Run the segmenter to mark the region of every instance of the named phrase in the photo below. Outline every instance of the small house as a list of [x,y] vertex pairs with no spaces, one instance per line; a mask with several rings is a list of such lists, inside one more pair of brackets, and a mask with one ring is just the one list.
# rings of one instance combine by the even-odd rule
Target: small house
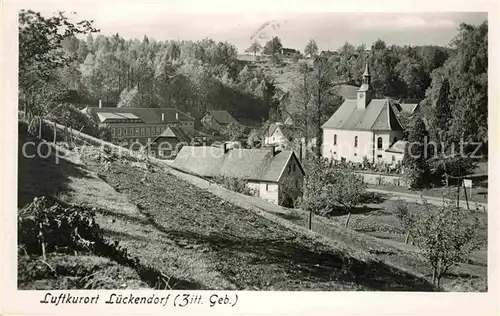
[[220,132],[224,129],[231,123],[240,124],[228,111],[222,110],[209,110],[201,120],[202,125],[207,129]]
[[246,181],[248,187],[252,190],[252,194],[272,203],[283,205],[292,205],[293,201],[302,194],[302,185],[305,174],[302,166],[293,151],[279,151],[273,146],[266,149],[255,149],[229,148],[226,144],[220,147],[210,146],[184,146],[178,154],[173,163],[173,167],[207,178],[224,177],[240,179]]

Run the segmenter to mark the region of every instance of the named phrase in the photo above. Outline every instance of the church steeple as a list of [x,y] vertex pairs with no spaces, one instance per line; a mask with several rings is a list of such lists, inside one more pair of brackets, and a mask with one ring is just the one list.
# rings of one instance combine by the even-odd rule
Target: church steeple
[[369,67],[368,60],[365,65],[365,69],[363,75],[362,84],[370,85],[371,77],[369,69]]
[[370,86],[371,80],[371,76],[370,74],[368,60],[365,65],[365,69],[363,74],[362,83],[361,87],[358,89],[357,98],[357,108],[360,109],[365,109],[368,105],[373,97],[373,93]]

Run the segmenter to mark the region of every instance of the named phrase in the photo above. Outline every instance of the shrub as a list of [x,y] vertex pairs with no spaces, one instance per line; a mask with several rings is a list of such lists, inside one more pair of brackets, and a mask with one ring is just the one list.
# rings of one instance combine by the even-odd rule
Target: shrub
[[254,195],[254,190],[249,187],[248,186],[248,181],[241,179],[232,177],[218,176],[219,177],[214,177],[213,181],[220,185],[229,190],[247,195]]
[[61,104],[55,107],[46,117],[49,120],[65,126],[70,127],[75,130],[80,130],[84,133],[93,136],[97,136],[97,126],[88,116],[81,112],[74,106],[70,104],[64,103],[66,104]]

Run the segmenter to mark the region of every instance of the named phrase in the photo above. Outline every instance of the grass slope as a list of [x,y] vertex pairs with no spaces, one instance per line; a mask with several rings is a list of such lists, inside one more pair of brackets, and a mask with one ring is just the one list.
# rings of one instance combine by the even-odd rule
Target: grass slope
[[[376,260],[356,258],[329,244],[238,206],[178,178],[164,168],[146,169],[141,163],[88,156],[93,148],[86,148],[83,158],[71,152],[57,164],[51,159],[44,160],[20,158],[19,179],[20,205],[34,196],[43,194],[56,196],[68,202],[95,207],[98,214],[98,223],[103,229],[107,238],[117,241],[133,255],[139,257],[142,263],[170,278],[170,286],[179,289],[328,290],[433,290],[427,281]],[[97,270],[110,270],[104,274],[120,280],[120,284],[108,284],[101,278],[93,281],[101,288],[120,287],[136,288],[150,282],[126,267],[118,265],[110,268],[107,258],[92,256],[92,260],[79,260],[81,265],[87,264],[86,269],[97,275],[94,262],[99,262]],[[64,288],[79,286],[84,282],[81,277],[69,285],[59,278],[42,286]],[[26,280],[25,288],[40,288],[40,284],[35,285],[32,278],[24,278],[27,271],[19,271],[19,280]],[[63,272],[78,259],[74,256],[65,255]],[[20,144],[27,139],[29,135],[20,135]]]

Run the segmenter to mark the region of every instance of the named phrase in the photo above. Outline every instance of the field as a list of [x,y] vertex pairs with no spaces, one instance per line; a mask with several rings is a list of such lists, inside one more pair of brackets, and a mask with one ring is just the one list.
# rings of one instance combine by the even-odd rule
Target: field
[[[142,162],[117,157],[88,146],[75,151],[65,150],[66,156],[55,163],[54,157],[29,159],[19,156],[19,207],[23,206],[36,196],[42,195],[55,196],[63,201],[93,208],[97,214],[97,221],[108,240],[117,242],[141,262],[139,270],[121,264],[112,258],[92,254],[76,255],[51,254],[44,265],[39,259],[18,254],[24,270],[19,270],[19,287],[23,289],[57,288],[144,288],[286,290],[378,290],[433,291],[428,270],[415,247],[402,243],[402,234],[391,211],[391,201],[382,198],[354,213],[348,230],[342,227],[345,216],[329,218],[313,217],[313,233],[305,229],[306,214],[298,210],[285,209],[257,198],[234,193],[205,180],[173,170],[161,162]],[[465,291],[484,291],[486,287],[486,250],[482,249],[446,277],[444,284],[446,290]],[[20,133],[20,149],[24,140],[37,140],[27,133]],[[160,277],[169,282],[161,287],[155,278]],[[49,266],[59,273],[51,275]],[[484,233],[486,233],[486,216],[484,216]]]
[[[98,214],[97,221],[109,240],[118,242],[152,271],[169,279],[169,287],[180,289],[320,290],[433,290],[432,286],[425,279],[384,263],[362,249],[345,250],[334,243],[292,225],[288,226],[230,202],[174,176],[166,167],[155,166],[153,170],[145,169],[143,163],[94,155],[92,148],[86,148],[80,156],[68,151],[68,156],[57,164],[49,159],[44,160],[20,158],[19,181],[21,206],[39,193],[55,196],[64,201],[94,208]],[[50,278],[36,271],[45,269],[39,259],[19,254],[23,269],[18,272],[20,288],[27,289],[66,285],[70,288],[83,284],[83,278],[93,278],[92,285],[96,288],[118,287],[125,288],[155,287],[154,279],[99,256],[92,255],[85,261],[78,255],[50,255],[46,262],[60,272]],[[20,144],[28,135],[20,135]],[[48,181],[53,173],[59,176]],[[77,271],[88,271],[83,276]],[[35,173],[32,164],[38,166]],[[113,283],[105,281],[113,278]]]

